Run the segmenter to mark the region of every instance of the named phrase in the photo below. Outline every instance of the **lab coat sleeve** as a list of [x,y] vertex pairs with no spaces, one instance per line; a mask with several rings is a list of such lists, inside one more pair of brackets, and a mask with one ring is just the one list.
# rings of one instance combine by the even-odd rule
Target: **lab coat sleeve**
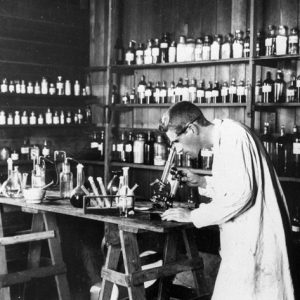
[[[193,224],[198,228],[212,225],[219,225],[234,218],[236,216],[251,207],[255,199],[257,188],[255,177],[255,169],[257,165],[257,160],[254,149],[255,145],[250,136],[243,129],[236,132],[226,134],[221,140],[220,147],[214,158],[213,176],[212,181],[213,188],[212,201],[206,204],[201,204],[199,208],[192,211],[191,216]],[[235,138],[232,136],[238,136]]]

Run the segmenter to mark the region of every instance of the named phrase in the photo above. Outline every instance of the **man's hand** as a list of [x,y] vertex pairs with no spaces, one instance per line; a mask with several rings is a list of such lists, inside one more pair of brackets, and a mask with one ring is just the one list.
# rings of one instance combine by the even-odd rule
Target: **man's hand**
[[193,187],[199,187],[205,188],[206,186],[206,180],[202,177],[204,176],[199,176],[199,175],[192,172],[188,169],[183,169],[185,170],[182,170],[184,175],[181,179],[181,181],[186,183],[188,186]]
[[162,220],[168,221],[187,222],[191,222],[191,211],[187,209],[181,208],[173,208],[166,210],[161,216]]

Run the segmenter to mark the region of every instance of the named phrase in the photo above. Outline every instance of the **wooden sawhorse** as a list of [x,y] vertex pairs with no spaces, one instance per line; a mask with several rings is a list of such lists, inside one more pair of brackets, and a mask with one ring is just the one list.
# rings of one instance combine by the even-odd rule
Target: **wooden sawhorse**
[[[29,233],[12,236],[8,237],[4,237],[3,222],[3,208],[1,204],[0,219],[0,300],[11,300],[10,289],[11,285],[29,282],[31,279],[40,278],[51,276],[55,276],[55,278],[59,299],[60,300],[69,300],[71,299],[69,287],[66,275],[67,270],[63,260],[61,248],[61,242],[58,227],[56,221],[56,217],[54,213],[43,212],[33,209],[28,209],[25,207],[21,207],[22,211],[33,214],[31,232]],[[29,249],[27,270],[13,273],[8,273],[5,246],[24,242],[29,242],[30,244]],[[41,251],[41,242],[48,239],[48,243],[52,265],[43,267],[40,267]]]
[[[194,239],[188,229],[184,227],[170,228],[165,232],[165,238],[163,254],[163,265],[152,269],[142,270],[137,239],[137,234],[140,228],[118,224],[106,224],[110,235],[107,237],[108,249],[105,265],[102,269],[102,284],[100,298],[102,300],[110,299],[112,291],[113,284],[121,285],[127,288],[130,300],[146,300],[144,284],[147,280],[159,279],[158,300],[169,299],[172,275],[185,271],[191,270],[195,284],[197,296],[200,296],[200,285],[203,290],[207,291],[206,285],[203,274],[203,262],[199,255]],[[186,256],[183,260],[177,253],[177,243],[180,236],[182,236],[186,251]],[[117,271],[118,264],[121,252],[122,253],[125,273],[121,273]]]

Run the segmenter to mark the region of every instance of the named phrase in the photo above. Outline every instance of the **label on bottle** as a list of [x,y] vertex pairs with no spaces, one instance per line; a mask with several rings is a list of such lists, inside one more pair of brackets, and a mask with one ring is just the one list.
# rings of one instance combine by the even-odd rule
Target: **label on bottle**
[[293,223],[291,227],[293,233],[294,232],[300,232],[300,226],[298,225],[294,225]]
[[237,92],[237,87],[235,86],[230,86],[229,89],[229,94],[236,94]]
[[140,93],[144,93],[146,89],[145,85],[141,84],[139,84],[137,88],[137,92]]
[[255,89],[255,95],[257,96],[261,94],[261,87],[260,86],[256,86]]
[[210,91],[205,91],[205,98],[211,98],[212,96],[212,92]]
[[161,98],[162,97],[163,98],[167,96],[167,90],[165,89],[161,89],[159,94]]
[[178,96],[182,95],[182,88],[180,87],[176,87],[175,90],[175,95]]
[[293,89],[287,89],[286,92],[288,97],[294,97],[295,95],[295,90]]
[[31,116],[29,121],[30,125],[35,125],[36,123],[36,117],[35,116]]
[[168,51],[169,59],[169,63],[173,63],[176,62],[176,47],[170,47]]
[[286,55],[287,53],[287,38],[286,36],[282,36],[280,35],[276,37],[276,54],[279,55]]
[[155,56],[153,57],[159,56],[159,48],[155,47],[153,48],[152,49],[152,53],[151,51],[152,55],[153,56]]
[[262,92],[265,93],[270,93],[272,90],[272,86],[270,85],[263,85],[262,88]]
[[229,59],[231,54],[231,48],[229,43],[226,43],[222,45],[221,52],[221,58],[224,59]]
[[28,123],[28,117],[26,116],[22,116],[21,119],[21,124],[23,125],[27,125]]
[[130,52],[127,52],[125,56],[125,60],[128,62],[130,62],[134,61],[134,53]]
[[266,38],[265,41],[265,46],[267,47],[271,47],[272,45],[272,38]]
[[132,152],[133,149],[131,148],[133,148],[131,144],[126,144],[125,147],[125,152]]
[[168,43],[164,42],[163,42],[161,43],[160,44],[160,48],[164,49],[168,48]]
[[289,38],[289,43],[294,44],[298,44],[299,39],[297,35],[290,35]]
[[294,142],[293,145],[293,154],[297,155],[300,154],[300,143]]
[[152,93],[153,92],[149,89],[146,89],[145,94],[146,97],[151,97]]
[[50,155],[50,149],[46,147],[45,146],[42,150],[42,155],[45,157]]
[[29,147],[21,147],[20,151],[22,155],[23,154],[29,154]]
[[203,47],[202,45],[200,46],[196,46],[195,51],[195,61],[201,61],[202,59]]
[[147,55],[147,57],[145,54],[144,59],[144,64],[152,64],[153,63],[152,56],[151,55]]
[[13,152],[11,155],[11,159],[14,160],[19,160],[19,154],[17,152]]
[[203,98],[205,95],[205,91],[203,90],[197,90],[197,98]]
[[219,95],[219,91],[217,90],[212,90],[212,94],[211,92],[212,97],[218,97]]
[[210,46],[203,46],[202,59],[205,60],[210,60],[211,51]]
[[8,88],[7,84],[1,84],[1,92],[3,93],[7,93],[8,92]]
[[221,96],[223,96],[223,97],[228,95],[229,89],[227,87],[223,87],[221,90]]
[[122,152],[123,150],[123,144],[117,144],[117,150],[118,152]]
[[242,58],[243,56],[243,45],[237,42],[236,42],[234,43],[233,44],[233,58]]
[[241,86],[238,86],[237,89],[237,95],[241,96],[244,95],[245,95],[245,87]]
[[214,42],[211,46],[211,60],[219,60],[220,58],[220,45],[216,42]]
[[98,142],[92,141],[90,144],[90,148],[93,149],[98,148],[98,144],[99,146]]

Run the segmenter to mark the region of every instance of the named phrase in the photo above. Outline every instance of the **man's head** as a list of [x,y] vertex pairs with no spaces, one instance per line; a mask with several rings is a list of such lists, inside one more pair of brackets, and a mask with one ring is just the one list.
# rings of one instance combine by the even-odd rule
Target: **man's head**
[[203,115],[200,109],[195,105],[190,102],[183,101],[175,104],[170,107],[167,112],[163,114],[159,128],[161,131],[165,132],[170,141],[170,143],[175,145],[178,152],[182,151],[189,154],[196,159],[201,148],[210,147],[211,145],[211,136],[208,129],[211,124]]

